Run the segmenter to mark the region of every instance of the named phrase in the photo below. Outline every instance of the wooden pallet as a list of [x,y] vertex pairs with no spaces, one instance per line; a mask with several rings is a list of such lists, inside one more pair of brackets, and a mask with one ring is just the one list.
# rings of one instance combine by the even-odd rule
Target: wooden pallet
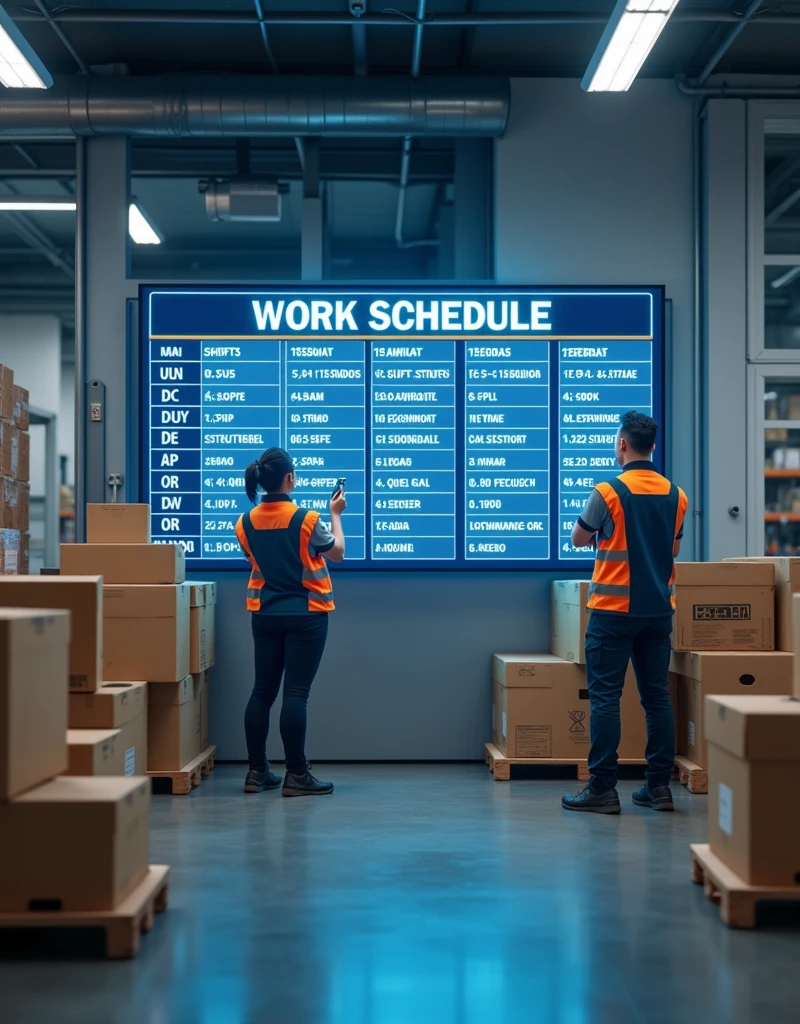
[[708,844],[692,844],[690,848],[692,861],[691,876],[694,883],[703,885],[706,899],[719,904],[721,921],[731,928],[751,928],[755,927],[757,905],[761,902],[790,901],[800,905],[800,885],[792,887],[778,887],[751,885],[744,882],[711,851]]
[[53,911],[0,914],[0,929],[64,929],[103,929],[105,936],[105,953],[108,958],[115,959],[131,958],[138,953],[141,935],[150,931],[153,926],[155,914],[164,911],[168,904],[169,867],[165,865],[151,865],[143,882],[112,911],[80,912]]
[[686,786],[691,794],[708,794],[708,770],[697,765],[682,755],[675,755],[675,767],[681,784]]
[[[536,767],[564,767],[575,766],[578,781],[589,781],[590,775],[586,759],[554,758],[517,758],[504,756],[495,745],[488,742],[485,746],[485,762],[496,781],[509,781],[511,777],[511,770],[513,766]],[[619,764],[625,766],[629,765],[640,766],[647,764],[643,759],[620,759]]]
[[166,791],[171,791],[172,795],[188,795],[194,787],[199,786],[202,777],[207,777],[214,769],[215,765],[216,745],[211,745],[195,758],[181,769],[173,771],[150,771],[146,773],[154,780],[166,779],[170,781],[171,785]]

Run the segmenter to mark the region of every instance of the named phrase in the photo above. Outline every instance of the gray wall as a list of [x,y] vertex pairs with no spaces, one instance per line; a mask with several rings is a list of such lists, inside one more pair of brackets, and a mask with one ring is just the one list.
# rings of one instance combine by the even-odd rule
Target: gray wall
[[[495,261],[499,282],[524,284],[664,284],[673,303],[675,398],[666,429],[672,439],[674,476],[688,489],[691,482],[692,164],[692,107],[670,83],[638,81],[629,95],[584,95],[576,81],[519,80],[513,84],[511,126],[495,153]],[[549,646],[549,575],[529,572],[430,574],[395,573],[338,575],[328,651],[312,693],[308,753],[316,759],[469,759],[482,757],[482,745],[491,736],[490,657],[492,651],[546,651]],[[252,654],[244,603],[245,577],[226,575],[220,578],[218,662],[211,697],[213,736],[222,759],[245,757],[241,720],[252,678]],[[281,757],[275,729],[269,755]]]

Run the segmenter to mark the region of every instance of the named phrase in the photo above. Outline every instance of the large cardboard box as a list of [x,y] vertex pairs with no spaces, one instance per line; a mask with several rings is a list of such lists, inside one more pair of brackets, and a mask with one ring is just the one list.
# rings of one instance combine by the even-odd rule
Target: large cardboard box
[[62,608],[70,611],[72,640],[70,647],[69,690],[76,692],[93,692],[100,686],[103,678],[103,592],[102,577],[73,576],[20,576],[0,579],[0,607],[47,608]]
[[68,761],[67,776],[125,776],[125,757],[120,730],[67,729]]
[[195,708],[195,714],[199,722],[199,748],[198,752],[202,752],[209,745],[208,734],[208,690],[210,673],[208,669],[198,673],[192,673]]
[[17,459],[16,476],[19,481],[26,482],[30,482],[30,434],[26,431],[21,431],[16,428]]
[[105,683],[95,694],[69,694],[69,714],[68,723],[70,729],[120,729],[120,744],[123,751],[125,776],[143,775],[147,766],[147,717],[148,689],[146,681]]
[[106,586],[104,597],[104,627],[105,631],[104,662],[106,678],[118,680],[146,680],[150,682],[176,682],[190,674],[190,587],[186,584],[159,586]]
[[215,645],[214,641],[216,597],[217,589],[216,582],[192,582],[190,598],[190,670],[192,674],[200,673],[213,666],[215,657]]
[[707,740],[704,725],[704,713],[705,697],[712,695],[790,695],[792,685],[793,657],[790,653],[778,652],[673,652],[670,668],[678,676],[678,716],[676,726],[676,751],[703,768],[708,766]]
[[66,729],[67,725],[67,690],[70,626],[70,613],[62,611],[31,611],[19,609],[0,609],[0,801],[6,800],[63,772],[67,765]]
[[15,576],[19,573],[21,537],[19,530],[3,529],[0,532],[0,576]]
[[184,583],[185,577],[185,556],[181,545],[151,544],[105,544],[61,544],[61,571],[66,574],[83,575],[103,575],[105,584],[164,585]]
[[584,640],[590,614],[586,606],[588,601],[589,581],[583,580],[553,581],[551,592],[551,653],[565,660],[581,664],[585,664],[584,649]]
[[771,562],[775,567],[775,588],[776,622],[775,650],[783,651],[797,651],[793,628],[792,601],[793,595],[800,592],[800,557],[773,557],[761,556],[761,557],[725,559],[726,562],[749,562],[756,561]]
[[19,483],[14,479],[3,476],[0,480],[0,529],[9,529],[20,530],[19,509]]
[[676,563],[675,599],[677,607],[672,642],[676,651],[770,651],[774,649],[774,596],[775,568],[772,562],[752,561],[748,562]]
[[[792,620],[795,648],[795,652],[800,652],[800,595],[792,596]],[[793,696],[800,701],[800,653],[796,653],[793,669]]]
[[192,677],[188,676],[178,683],[159,683],[151,685],[148,715],[148,771],[168,771],[181,769],[200,752],[201,728],[201,701],[195,699],[195,690]]
[[40,910],[83,911],[111,911],[142,881],[148,871],[150,779],[98,778],[61,776],[0,806],[0,911],[14,913]]
[[12,420],[14,415],[14,403],[13,399],[14,383],[14,375],[12,369],[0,363],[0,420]]
[[800,819],[793,796],[800,786],[800,702],[781,696],[744,697],[739,695],[706,697],[706,727],[709,755],[709,841],[712,851],[745,882],[752,885],[796,886],[800,897]]
[[89,544],[150,544],[151,539],[150,528],[150,506],[146,504],[86,504],[87,528],[87,540]]
[[0,420],[0,475],[16,479],[18,466],[18,449],[17,430],[12,423]]
[[21,387],[15,384],[13,387],[13,423],[21,430],[28,431],[30,424],[30,398],[28,390]]

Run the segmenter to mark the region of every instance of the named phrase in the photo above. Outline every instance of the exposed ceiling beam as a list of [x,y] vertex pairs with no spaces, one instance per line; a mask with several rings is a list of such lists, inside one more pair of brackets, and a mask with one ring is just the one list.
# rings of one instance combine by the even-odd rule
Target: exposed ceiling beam
[[81,74],[88,74],[88,69],[66,33],[57,22],[47,7],[44,0],[34,0],[35,3],[41,14],[43,19],[49,24],[55,34],[70,54],[77,65]]
[[254,0],[254,5],[262,40],[263,45],[273,73],[277,75],[279,72],[278,65],[273,52],[269,39],[263,10],[261,0]]
[[714,71],[723,57],[747,25],[757,14],[763,0],[751,0],[751,2],[734,26],[726,34],[714,50],[697,78],[692,82],[692,86],[702,86],[708,79]]

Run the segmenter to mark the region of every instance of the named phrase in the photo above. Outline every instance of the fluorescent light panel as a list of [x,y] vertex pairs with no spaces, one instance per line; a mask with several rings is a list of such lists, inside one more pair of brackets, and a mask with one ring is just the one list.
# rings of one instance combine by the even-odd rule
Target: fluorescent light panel
[[136,204],[132,202],[129,207],[129,234],[134,243],[144,245],[156,245],[161,243],[162,239],[151,223]]
[[53,79],[13,21],[0,5],[0,83],[9,88],[34,88],[45,89],[52,86]]
[[12,196],[0,196],[0,211],[8,212],[12,211],[61,212],[75,211],[77,207],[76,201],[56,199]]
[[678,0],[619,0],[582,81],[582,87],[587,91],[628,91],[672,13],[677,6]]

